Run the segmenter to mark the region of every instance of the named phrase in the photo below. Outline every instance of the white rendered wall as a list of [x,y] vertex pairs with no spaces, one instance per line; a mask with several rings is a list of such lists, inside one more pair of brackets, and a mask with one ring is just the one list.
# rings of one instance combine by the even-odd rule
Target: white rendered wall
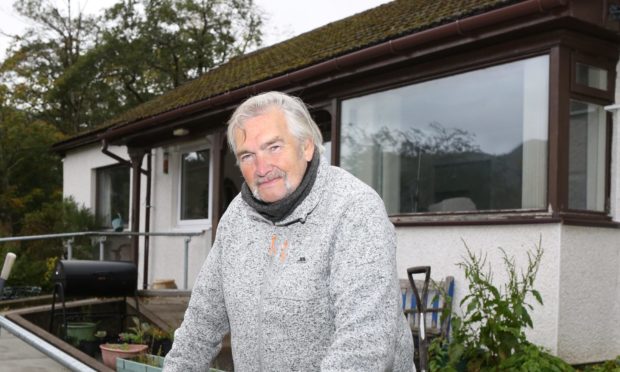
[[[527,332],[530,340],[535,343],[544,346],[553,352],[557,352],[558,323],[560,282],[560,233],[561,229],[559,224],[531,224],[526,225],[461,226],[449,227],[405,227],[397,228],[398,249],[397,254],[397,264],[399,276],[405,279],[407,267],[430,265],[432,270],[431,277],[437,280],[449,275],[455,277],[455,298],[453,304],[453,310],[457,309],[468,288],[462,270],[455,265],[462,261],[466,253],[463,239],[472,251],[478,254],[488,254],[488,262],[493,266],[495,283],[504,283],[506,279],[501,253],[497,248],[501,247],[511,256],[515,256],[519,267],[524,267],[527,263],[526,251],[534,248],[541,238],[544,253],[540,269],[534,286],[543,296],[544,306],[536,305],[531,314],[535,328]],[[535,299],[529,302],[535,305]]]
[[[63,195],[66,197],[71,196],[79,204],[83,205],[88,208],[94,213],[96,193],[96,169],[118,163],[116,160],[102,153],[100,144],[86,146],[67,152],[63,160]],[[111,146],[107,149],[123,159],[130,160],[126,147]],[[143,263],[143,241],[141,238],[140,243],[138,273],[138,283],[142,283]],[[108,249],[113,245],[119,246],[125,238],[120,237],[108,238],[104,245]],[[146,188],[146,177],[142,176],[141,181],[141,193],[143,199]],[[144,226],[144,202],[141,202],[140,219],[140,226]],[[131,192],[130,195],[130,209],[127,224],[131,219]],[[130,186],[133,176],[130,172]],[[131,244],[129,238],[127,238],[127,244]]]
[[[179,149],[171,147],[164,149],[160,148],[153,150],[152,165],[151,224],[151,232],[167,232],[204,231],[201,236],[192,237],[189,246],[188,286],[190,290],[211,247],[211,221],[193,226],[181,226],[177,223],[178,217],[178,183],[180,175]],[[148,283],[162,279],[174,279],[176,284],[181,289],[184,285],[184,237],[152,237],[150,243]],[[164,161],[164,152],[168,152],[168,173],[164,173],[163,165]]]
[[[95,169],[106,166],[116,164],[117,161],[102,153],[100,144],[97,144],[78,148],[78,149],[69,151],[63,159],[63,194],[65,197],[72,196],[78,204],[82,204],[88,208],[93,209],[95,201]],[[124,159],[129,159],[126,148],[122,147],[110,146],[109,150]]]
[[618,285],[620,262],[620,232],[616,229],[563,225],[561,243],[562,248],[560,282],[560,306],[558,355],[571,363],[594,362],[613,359],[620,354],[618,325],[620,321]]
[[[192,238],[189,247],[189,259],[188,284],[191,288],[210,246],[211,236],[211,225],[180,229],[175,224],[172,210],[176,195],[172,189],[172,180],[179,171],[173,171],[174,161],[170,163],[170,174],[163,174],[162,163],[163,150],[153,150],[153,167],[151,209],[151,232],[173,232],[207,230],[202,236]],[[89,146],[68,152],[63,160],[63,196],[73,196],[75,201],[93,210],[95,202],[95,190],[96,186],[95,169],[117,163],[117,161],[102,153],[100,144]],[[148,285],[157,279],[174,279],[180,289],[184,284],[184,237],[150,237]],[[147,180],[144,174],[141,179],[140,230],[144,231]],[[144,243],[144,238],[140,238],[139,265],[139,275],[138,282],[141,289],[143,283]],[[109,150],[124,159],[129,159],[126,148],[110,146]],[[143,168],[146,168],[146,155],[143,162]]]

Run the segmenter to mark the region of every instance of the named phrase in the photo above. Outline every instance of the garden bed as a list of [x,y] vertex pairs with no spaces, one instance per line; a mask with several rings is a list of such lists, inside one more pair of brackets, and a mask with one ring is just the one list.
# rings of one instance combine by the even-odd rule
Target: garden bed
[[[95,323],[100,337],[89,337],[79,340],[67,337],[64,331],[64,322],[62,316],[62,305],[56,302],[53,321],[50,329],[50,322],[52,318],[51,304],[41,305],[9,311],[5,313],[6,318],[83,363],[98,371],[114,371],[102,363],[99,345],[106,342],[118,342],[118,333],[127,332],[131,324],[131,318],[137,314],[133,299],[114,298],[102,299],[97,298],[84,300],[70,301],[66,303],[67,322]],[[143,306],[140,306],[140,318],[142,322],[147,322],[153,327],[164,329],[170,328],[161,319]]]

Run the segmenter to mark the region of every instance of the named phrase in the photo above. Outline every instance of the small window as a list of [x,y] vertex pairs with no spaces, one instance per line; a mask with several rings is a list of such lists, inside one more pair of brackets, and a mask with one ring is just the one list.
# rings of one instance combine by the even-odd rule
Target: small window
[[541,56],[420,83],[343,101],[341,105],[341,140],[340,165],[373,187],[382,196],[389,214],[431,212],[455,212],[518,209],[545,209],[547,202],[548,85],[549,77],[549,56]]
[[570,112],[569,149],[569,164],[568,203],[570,209],[578,210],[605,211],[605,176],[607,167],[606,152],[607,137],[606,124],[606,114],[603,106],[571,99]]
[[96,216],[101,226],[109,228],[118,228],[122,226],[127,226],[129,218],[130,173],[130,167],[126,166],[114,166],[112,167],[100,168],[96,170],[96,199],[95,208]]
[[204,150],[187,152],[181,154],[180,204],[180,221],[192,221],[205,220],[209,218],[209,190],[210,168],[210,150],[206,149]]
[[608,71],[604,69],[587,64],[576,62],[576,75],[575,77],[577,84],[605,91],[608,89]]

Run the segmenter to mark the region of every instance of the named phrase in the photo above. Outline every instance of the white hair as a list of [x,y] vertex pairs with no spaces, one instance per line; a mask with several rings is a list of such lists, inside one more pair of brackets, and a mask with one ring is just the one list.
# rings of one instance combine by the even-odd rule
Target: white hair
[[320,154],[324,153],[323,139],[319,128],[312,118],[306,106],[301,99],[279,92],[273,91],[260,94],[250,98],[245,101],[236,109],[228,122],[227,134],[229,146],[232,152],[236,155],[236,145],[234,139],[234,133],[235,129],[243,130],[245,122],[250,119],[261,115],[273,108],[280,109],[284,114],[288,128],[291,133],[301,144],[307,140],[311,141]]

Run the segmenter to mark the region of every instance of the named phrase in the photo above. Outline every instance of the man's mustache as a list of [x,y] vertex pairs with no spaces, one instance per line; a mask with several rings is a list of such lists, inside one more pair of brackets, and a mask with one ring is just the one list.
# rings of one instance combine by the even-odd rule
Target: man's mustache
[[260,176],[256,178],[255,184],[258,186],[262,184],[273,180],[279,178],[283,178],[287,175],[286,174],[285,172],[277,168],[276,167],[266,175],[261,177]]

